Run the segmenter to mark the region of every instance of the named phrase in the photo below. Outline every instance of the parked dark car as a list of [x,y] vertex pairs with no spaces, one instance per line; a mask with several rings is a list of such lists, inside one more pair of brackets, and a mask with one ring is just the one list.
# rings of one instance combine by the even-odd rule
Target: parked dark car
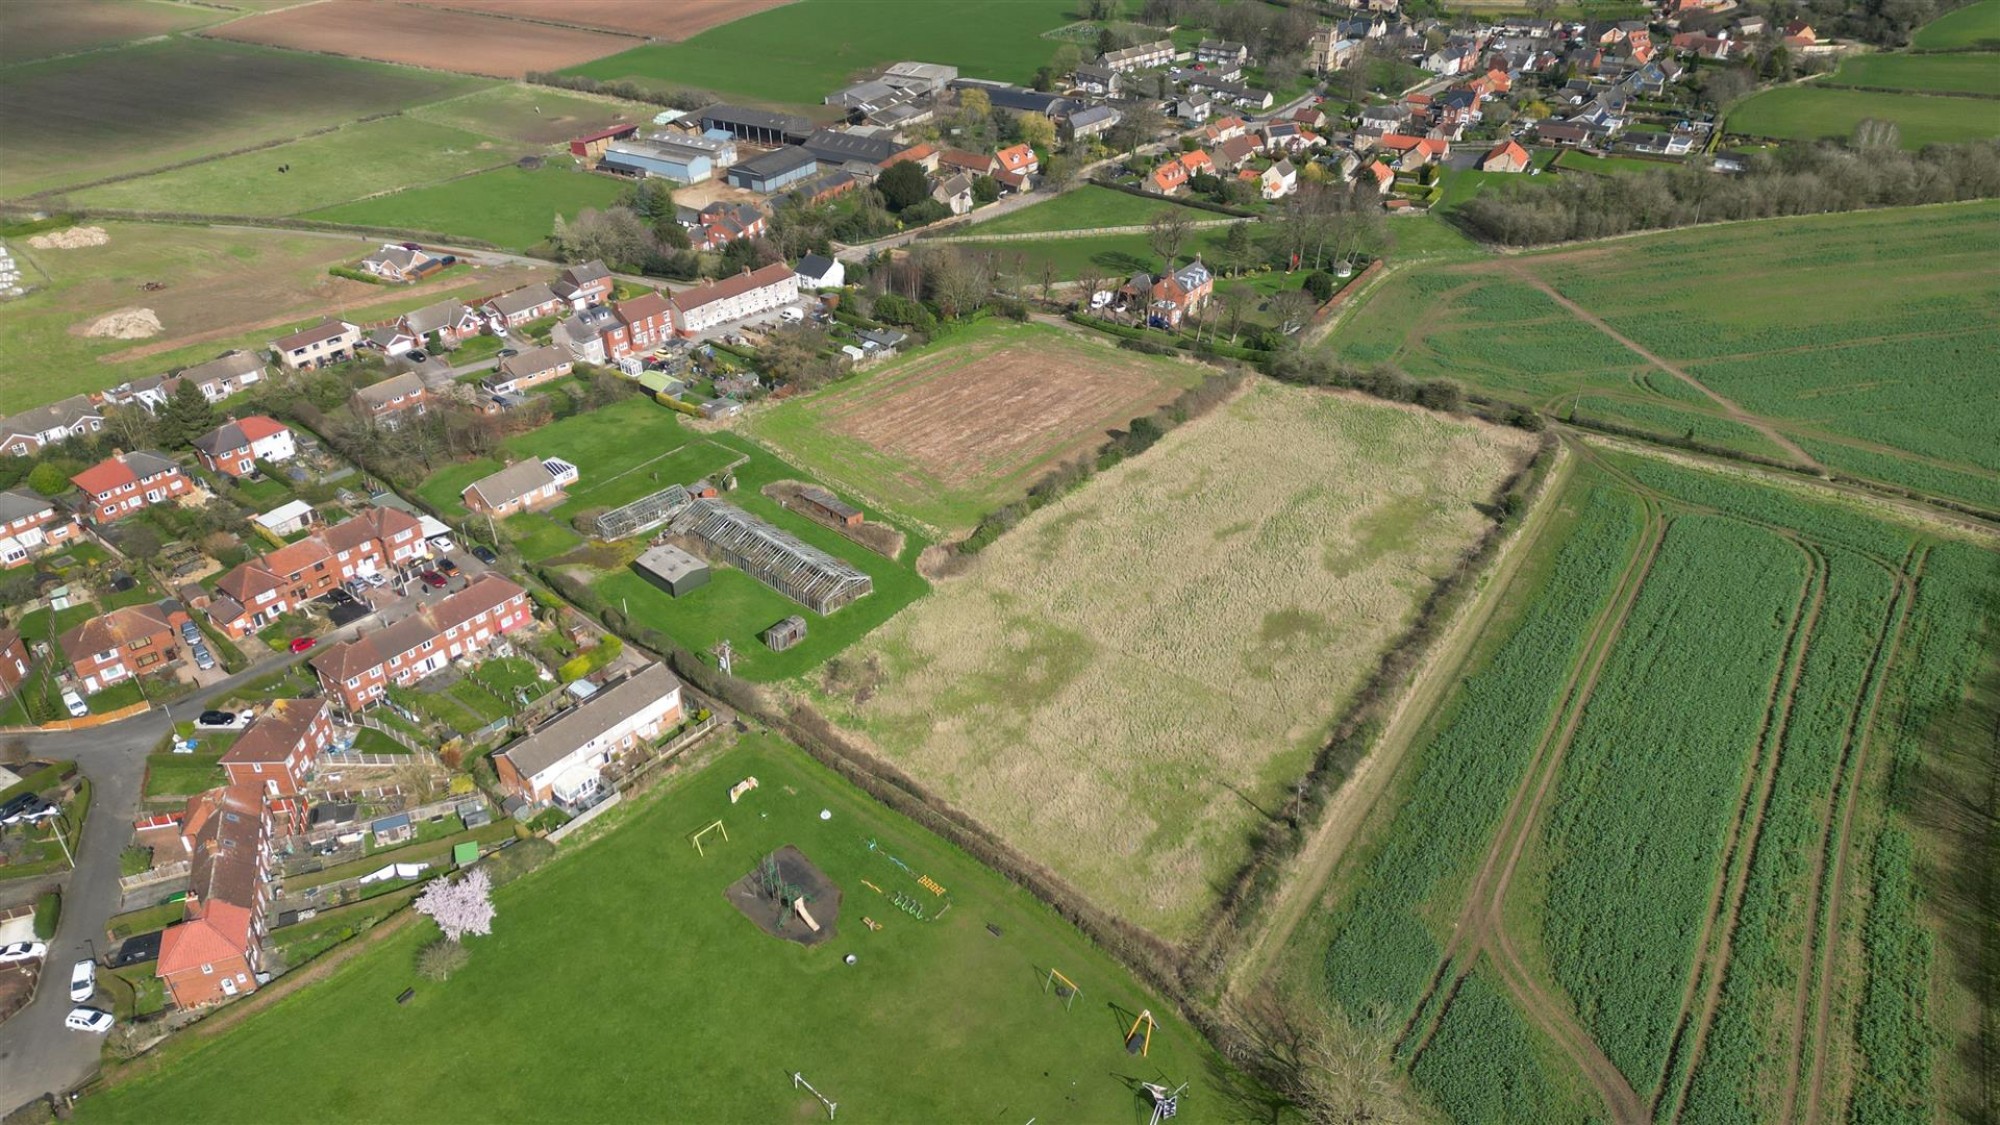
[[473,546],[471,554],[482,563],[489,566],[497,565],[499,561],[497,554],[483,545]]

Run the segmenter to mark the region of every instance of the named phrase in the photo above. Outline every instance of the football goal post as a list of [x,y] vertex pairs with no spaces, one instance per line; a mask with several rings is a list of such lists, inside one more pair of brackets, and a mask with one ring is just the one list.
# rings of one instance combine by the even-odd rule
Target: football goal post
[[699,856],[706,856],[703,847],[703,837],[713,831],[720,831],[723,842],[728,842],[727,830],[720,819],[692,833],[691,841],[696,848]]

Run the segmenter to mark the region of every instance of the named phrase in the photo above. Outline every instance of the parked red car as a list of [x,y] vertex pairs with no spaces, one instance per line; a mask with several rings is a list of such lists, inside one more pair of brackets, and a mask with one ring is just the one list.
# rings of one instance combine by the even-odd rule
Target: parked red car
[[300,653],[312,649],[316,643],[316,639],[309,637],[299,637],[291,640],[289,649],[293,653]]
[[419,576],[420,580],[426,585],[433,588],[442,588],[448,584],[447,578],[442,574],[434,570],[422,572]]

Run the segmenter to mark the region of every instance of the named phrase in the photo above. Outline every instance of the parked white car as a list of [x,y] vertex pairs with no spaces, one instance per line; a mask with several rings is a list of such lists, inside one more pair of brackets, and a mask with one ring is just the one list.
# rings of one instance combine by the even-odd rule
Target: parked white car
[[47,946],[41,942],[25,941],[0,946],[0,964],[14,964],[46,957]]
[[65,689],[62,693],[61,698],[71,716],[78,718],[87,716],[89,712],[86,704],[82,697],[73,689]]
[[92,998],[95,990],[94,986],[96,970],[96,963],[90,959],[83,959],[76,962],[73,968],[71,981],[70,994],[73,1002],[80,1004]]
[[72,1010],[65,1019],[65,1026],[70,1029],[103,1035],[108,1033],[114,1025],[115,1019],[110,1013],[95,1009],[79,1007]]

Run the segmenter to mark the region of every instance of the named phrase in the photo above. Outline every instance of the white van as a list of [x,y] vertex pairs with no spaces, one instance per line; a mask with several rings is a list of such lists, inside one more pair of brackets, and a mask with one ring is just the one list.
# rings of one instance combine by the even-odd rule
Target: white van
[[87,705],[79,694],[73,689],[65,689],[62,693],[61,698],[71,716],[77,718],[86,717],[89,713]]
[[804,312],[796,307],[787,307],[779,311],[779,320],[789,323],[801,322],[804,318]]

